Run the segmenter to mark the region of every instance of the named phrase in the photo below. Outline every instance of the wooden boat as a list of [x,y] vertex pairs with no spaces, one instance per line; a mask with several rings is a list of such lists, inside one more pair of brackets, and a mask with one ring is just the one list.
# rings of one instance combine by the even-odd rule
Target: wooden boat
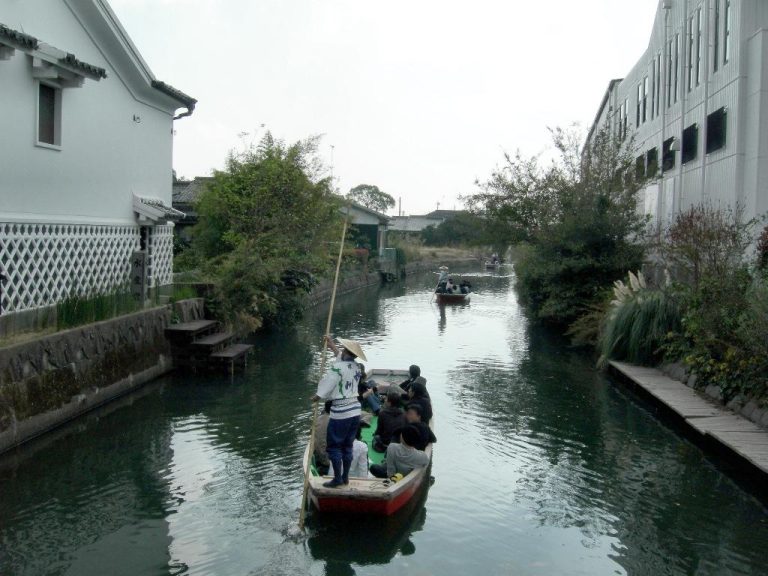
[[455,304],[469,302],[471,293],[435,293],[436,299],[439,304]]
[[[303,459],[304,470],[310,470],[308,495],[315,508],[321,512],[327,512],[391,516],[414,498],[429,479],[430,466],[413,470],[401,480],[397,482],[376,478],[351,478],[348,486],[333,488],[324,488],[322,484],[332,477],[319,475],[313,466],[308,466],[312,456],[307,445]],[[376,381],[381,389],[408,379],[409,375],[407,370],[374,369],[368,372],[368,378]],[[371,438],[375,425],[375,416],[371,428],[367,429],[363,436],[369,447],[369,458],[381,460],[382,455],[374,452],[371,446]],[[431,461],[432,447],[430,443],[425,450]],[[429,425],[433,426],[434,418]]]
[[501,266],[499,261],[494,262],[486,259],[485,264],[485,268],[488,269],[497,269]]

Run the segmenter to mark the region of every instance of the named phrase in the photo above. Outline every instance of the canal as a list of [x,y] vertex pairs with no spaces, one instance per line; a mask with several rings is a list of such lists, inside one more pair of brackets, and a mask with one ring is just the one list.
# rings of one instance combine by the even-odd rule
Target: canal
[[257,354],[245,373],[232,378],[172,375],[0,460],[0,575],[223,575],[366,574],[452,575],[767,574],[768,514],[763,506],[717,469],[699,449],[658,422],[645,407],[591,368],[591,360],[530,323],[516,300],[509,268],[499,273],[472,273],[476,293],[470,305],[442,308],[430,302],[431,275],[412,277],[403,285],[368,289],[340,298],[334,320],[334,334],[361,340],[372,368],[420,364],[435,406],[437,441],[432,471],[435,481],[408,517],[390,521],[309,517],[306,539],[293,537],[302,487],[300,459],[307,437],[325,311],[316,309],[291,333],[257,340]]

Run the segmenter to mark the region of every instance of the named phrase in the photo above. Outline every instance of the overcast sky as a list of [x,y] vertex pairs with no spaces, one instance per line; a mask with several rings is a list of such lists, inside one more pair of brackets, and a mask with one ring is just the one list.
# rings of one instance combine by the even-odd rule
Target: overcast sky
[[363,0],[111,0],[111,5],[156,76],[200,100],[193,116],[176,122],[174,166],[180,176],[207,175],[222,166],[229,149],[240,149],[267,129],[287,142],[323,133],[321,152],[330,165],[332,145],[335,183],[342,192],[359,183],[374,184],[402,201],[404,214],[421,214],[437,208],[461,208],[457,196],[473,192],[475,179],[485,179],[502,160],[503,150],[535,154],[549,146],[548,126],[590,125],[610,78],[626,75],[647,46],[658,0],[482,0],[468,1],[424,0],[374,2]]

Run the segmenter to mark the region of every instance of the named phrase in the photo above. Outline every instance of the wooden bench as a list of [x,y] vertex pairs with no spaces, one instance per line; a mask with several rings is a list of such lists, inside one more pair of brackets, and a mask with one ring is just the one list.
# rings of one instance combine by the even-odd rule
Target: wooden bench
[[215,330],[218,326],[218,322],[213,320],[198,320],[189,322],[172,324],[165,329],[165,334],[170,340],[177,341],[185,341],[190,342]]

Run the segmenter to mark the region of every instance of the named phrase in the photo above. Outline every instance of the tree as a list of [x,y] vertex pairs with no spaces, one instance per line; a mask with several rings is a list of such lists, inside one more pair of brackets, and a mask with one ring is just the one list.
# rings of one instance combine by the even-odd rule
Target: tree
[[484,221],[476,215],[469,212],[460,212],[446,219],[437,226],[429,226],[420,233],[425,245],[434,246],[476,245],[484,243]]
[[372,210],[383,213],[396,205],[395,199],[390,195],[382,191],[375,185],[361,184],[350,189],[347,197]]
[[631,141],[622,145],[613,139],[608,130],[601,130],[583,147],[581,134],[576,129],[552,130],[553,141],[557,155],[548,167],[543,167],[537,158],[505,155],[506,165],[494,172],[488,181],[480,184],[480,192],[468,199],[473,210],[488,219],[488,232],[511,243],[523,244],[516,266],[520,293],[540,319],[559,324],[570,324],[599,301],[604,290],[630,270],[638,269],[642,263],[645,248],[641,241],[647,219],[637,211],[640,182],[635,180],[633,168],[634,156]]
[[216,298],[223,317],[244,331],[252,331],[265,323],[280,323],[298,312],[298,296],[310,288],[314,274],[322,272],[330,266],[329,245],[337,240],[341,225],[340,200],[332,193],[330,178],[320,176],[323,172],[316,153],[318,139],[312,138],[287,145],[267,133],[258,145],[240,153],[231,152],[225,170],[217,171],[196,206],[200,221],[193,230],[192,248],[205,274],[216,286]]

